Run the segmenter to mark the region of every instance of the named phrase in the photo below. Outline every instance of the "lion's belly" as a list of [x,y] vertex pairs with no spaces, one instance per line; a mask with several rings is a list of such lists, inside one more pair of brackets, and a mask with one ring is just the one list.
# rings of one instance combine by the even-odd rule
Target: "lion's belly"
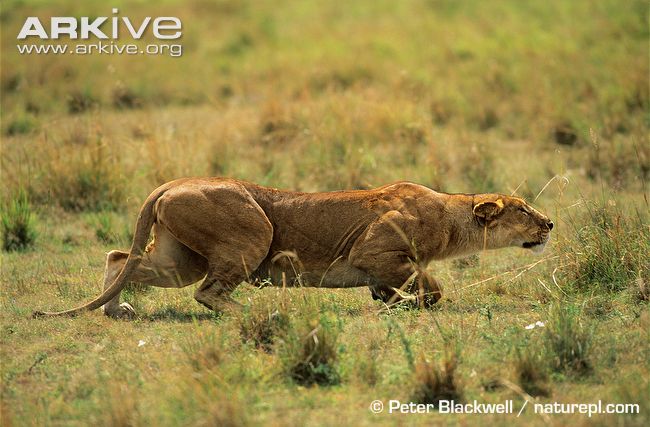
[[346,260],[338,260],[328,265],[296,262],[286,258],[281,260],[266,259],[253,274],[253,278],[262,283],[277,286],[297,286],[339,288],[366,286],[378,284],[374,278],[361,270],[352,266]]

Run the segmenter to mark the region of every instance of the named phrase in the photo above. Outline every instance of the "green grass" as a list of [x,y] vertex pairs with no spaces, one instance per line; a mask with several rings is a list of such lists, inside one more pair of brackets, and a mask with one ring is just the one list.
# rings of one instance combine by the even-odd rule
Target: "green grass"
[[28,249],[34,245],[36,238],[36,217],[25,192],[20,190],[17,195],[7,201],[0,211],[2,235],[2,243],[4,251],[20,251]]
[[287,377],[293,382],[299,385],[308,386],[318,385],[323,386],[332,386],[340,383],[340,375],[338,371],[338,339],[340,324],[336,319],[326,313],[321,313],[309,306],[312,304],[317,305],[318,301],[304,303],[301,311],[288,333],[283,339],[280,351],[280,356]]
[[[27,251],[3,251],[0,270],[1,416],[3,425],[351,425],[512,424],[514,416],[372,414],[368,408],[372,400],[432,401],[451,390],[462,400],[498,403],[512,398],[518,411],[527,393],[542,402],[640,402],[641,415],[551,416],[550,424],[644,425],[648,423],[650,330],[648,253],[650,249],[648,116],[649,110],[648,5],[640,1],[459,1],[437,0],[324,2],[284,0],[269,2],[229,0],[209,1],[117,2],[122,17],[177,16],[183,20],[183,57],[18,55],[15,37],[26,16],[110,16],[106,3],[29,0],[2,2],[1,96],[3,243]],[[234,296],[244,307],[242,313],[217,316],[194,302],[193,289],[130,289],[122,295],[141,315],[134,321],[114,321],[94,312],[72,319],[30,319],[33,309],[64,309],[90,299],[100,293],[106,251],[127,248],[140,204],[153,188],[165,181],[194,174],[232,176],[272,186],[309,191],[367,187],[408,179],[448,192],[517,192],[549,215],[557,226],[542,259],[518,248],[492,252],[468,260],[436,262],[428,268],[444,284],[444,297],[433,310],[382,309],[366,289],[339,290],[256,288],[243,284]],[[547,425],[530,407],[520,417],[526,424]],[[546,326],[525,329],[539,320]]]
[[581,319],[579,308],[573,305],[559,305],[551,307],[548,324],[545,330],[545,341],[547,348],[547,356],[553,371],[581,376],[590,374],[593,368],[591,360],[593,356],[593,328],[588,319]]

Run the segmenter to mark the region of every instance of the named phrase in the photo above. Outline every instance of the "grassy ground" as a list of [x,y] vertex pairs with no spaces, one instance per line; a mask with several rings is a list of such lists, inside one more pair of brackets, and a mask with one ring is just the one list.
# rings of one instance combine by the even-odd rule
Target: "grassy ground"
[[[176,15],[184,21],[182,58],[155,57],[18,55],[14,39],[26,16],[110,16],[102,2],[3,1],[0,17],[2,28],[2,232],[1,305],[2,425],[366,425],[512,423],[526,398],[530,403],[517,421],[533,424],[646,425],[650,416],[649,273],[650,227],[647,181],[650,172],[647,3],[634,1],[459,2],[434,1],[275,2],[168,0],[154,6],[136,2],[116,2],[123,17]],[[477,259],[434,263],[429,268],[445,285],[445,298],[431,311],[396,309],[386,313],[365,289],[340,290],[256,288],[244,284],[235,293],[245,311],[217,317],[192,300],[193,290],[128,290],[125,297],[141,315],[134,322],[113,321],[93,312],[74,319],[30,320],[31,310],[70,308],[99,294],[105,252],[129,246],[132,225],[141,201],[158,183],[186,175],[226,175],[274,186],[312,191],[367,187],[405,179],[450,192],[518,192],[555,220],[552,242],[541,258],[516,248],[483,254]],[[513,398],[515,415],[373,414],[368,408],[372,400],[429,401],[452,395],[460,401],[499,402]],[[538,415],[532,409],[532,402],[593,402],[640,403],[641,415]],[[539,320],[546,326],[524,329]]]

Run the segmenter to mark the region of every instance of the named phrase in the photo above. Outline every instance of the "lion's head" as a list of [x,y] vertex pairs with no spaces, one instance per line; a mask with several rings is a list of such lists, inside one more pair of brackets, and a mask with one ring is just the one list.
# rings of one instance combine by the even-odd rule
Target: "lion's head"
[[485,194],[475,196],[473,207],[473,213],[480,225],[487,228],[486,238],[488,248],[493,249],[511,246],[523,247],[531,249],[535,252],[542,252],[550,237],[550,232],[553,227],[553,222],[547,217],[532,207],[520,198],[496,194]]

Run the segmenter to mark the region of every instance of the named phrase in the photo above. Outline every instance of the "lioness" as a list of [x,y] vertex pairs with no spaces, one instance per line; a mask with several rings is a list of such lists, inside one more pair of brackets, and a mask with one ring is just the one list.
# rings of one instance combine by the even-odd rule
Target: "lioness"
[[[438,301],[442,294],[441,285],[424,270],[429,261],[474,253],[481,250],[515,246],[541,251],[547,243],[553,222],[519,198],[497,194],[445,194],[410,182],[400,182],[369,190],[310,193],[284,191],[234,179],[218,178],[185,178],[164,184],[150,194],[140,211],[130,252],[112,251],[107,254],[103,293],[93,301],[72,310],[52,313],[35,312],[35,315],[72,315],[103,306],[106,316],[129,317],[136,313],[128,303],[119,303],[120,292],[129,281],[160,287],[184,287],[204,278],[195,293],[195,299],[212,310],[220,310],[233,303],[230,294],[242,281],[326,287],[370,286],[373,298],[389,302],[404,298],[400,286],[407,291],[418,290],[418,303],[428,306]],[[154,240],[147,245],[152,227]]]

